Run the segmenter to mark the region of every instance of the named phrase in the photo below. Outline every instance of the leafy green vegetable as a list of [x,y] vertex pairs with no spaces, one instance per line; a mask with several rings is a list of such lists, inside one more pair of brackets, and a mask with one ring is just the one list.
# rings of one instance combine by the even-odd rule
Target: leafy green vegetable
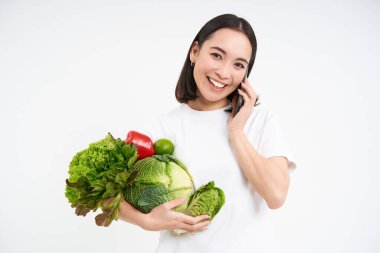
[[180,161],[173,156],[168,154],[162,155],[155,155],[141,160],[135,163],[131,170],[136,175],[133,180],[130,180],[130,185],[125,189],[124,194],[126,200],[137,209],[144,213],[148,213],[155,207],[165,202],[178,198],[184,198],[186,201],[180,206],[172,210],[181,212],[185,210],[187,206],[187,202],[194,191],[194,186],[192,178],[187,169]]
[[[202,185],[191,197],[187,208],[184,213],[193,217],[201,215],[206,214],[210,216],[209,220],[212,220],[219,211],[225,202],[225,198],[224,193],[220,188],[216,187],[214,181],[211,181],[205,185]],[[182,234],[187,232],[180,229],[175,229],[173,232],[178,235]]]
[[186,209],[184,213],[191,216],[196,216],[204,214],[208,214],[212,220],[217,213],[218,213],[222,206],[225,202],[225,197],[223,192],[220,188],[216,187],[213,180],[205,185],[201,186],[192,196],[189,202],[188,208]]
[[[113,220],[117,220],[118,216],[118,208],[123,197],[122,193],[125,187],[130,174],[128,171],[136,161],[138,156],[136,147],[133,144],[129,145],[119,139],[114,139],[110,133],[105,138],[97,142],[90,144],[88,148],[77,153],[73,158],[69,166],[69,177],[66,181],[66,188],[65,195],[73,208],[76,208],[75,214],[85,216],[90,210],[95,211],[101,206],[103,213],[96,217],[96,223],[99,225],[108,226]],[[115,197],[107,206],[102,206],[103,201]]]

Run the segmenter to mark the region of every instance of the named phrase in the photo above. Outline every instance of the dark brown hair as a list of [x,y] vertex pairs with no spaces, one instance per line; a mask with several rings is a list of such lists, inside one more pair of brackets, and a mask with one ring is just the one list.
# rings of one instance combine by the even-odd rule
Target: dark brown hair
[[[250,60],[249,60],[247,77],[249,76],[253,66],[255,59],[257,48],[257,43],[255,34],[250,24],[244,19],[232,14],[224,14],[216,17],[210,20],[203,26],[194,39],[190,47],[175,90],[175,95],[178,102],[182,103],[186,103],[191,100],[195,100],[197,98],[196,89],[196,85],[193,74],[193,68],[190,61],[190,52],[196,40],[198,43],[200,49],[204,42],[209,38],[211,34],[218,30],[222,28],[228,28],[244,33],[248,38],[251,44],[252,48],[252,54]],[[237,90],[233,91],[227,98],[232,103],[232,99],[237,92]]]

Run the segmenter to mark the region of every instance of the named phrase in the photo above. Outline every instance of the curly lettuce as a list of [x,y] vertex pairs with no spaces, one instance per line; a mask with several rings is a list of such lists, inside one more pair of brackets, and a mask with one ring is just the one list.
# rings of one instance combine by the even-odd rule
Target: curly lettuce
[[[103,213],[96,216],[96,224],[103,226],[109,226],[113,220],[118,220],[118,210],[129,175],[129,170],[136,161],[138,157],[137,149],[133,143],[127,144],[122,140],[113,138],[110,132],[105,138],[94,143],[90,144],[88,148],[77,153],[70,162],[69,169],[69,177],[66,181],[65,195],[71,205],[75,210],[75,214],[85,216],[91,210],[95,212],[101,206]],[[113,197],[113,199],[108,205],[104,206],[102,202]]]

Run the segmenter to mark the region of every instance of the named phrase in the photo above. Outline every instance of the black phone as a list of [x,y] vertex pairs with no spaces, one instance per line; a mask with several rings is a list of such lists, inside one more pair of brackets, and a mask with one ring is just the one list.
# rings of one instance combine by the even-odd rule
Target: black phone
[[[236,89],[236,95],[234,96],[237,96],[236,105],[235,104],[236,109],[234,115],[232,116],[235,116],[240,110],[244,103],[244,99],[237,91]],[[242,82],[246,79],[248,72],[248,68],[247,68],[243,79]],[[241,89],[241,85],[240,83],[238,89]]]
[[[243,96],[240,95],[237,91],[236,89],[236,95],[234,96],[237,96],[236,104],[236,108],[235,112],[233,116],[234,116],[239,112],[241,108],[244,104],[244,100]],[[256,106],[260,104],[258,101],[259,97],[258,96],[255,102],[254,106]],[[248,72],[248,67],[247,69],[244,77],[242,81],[242,82],[246,79]],[[238,88],[241,89],[241,83]]]

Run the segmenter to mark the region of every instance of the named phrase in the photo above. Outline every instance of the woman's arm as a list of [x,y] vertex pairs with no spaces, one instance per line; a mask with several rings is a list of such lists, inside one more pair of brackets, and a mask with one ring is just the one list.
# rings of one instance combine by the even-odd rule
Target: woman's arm
[[[248,140],[243,130],[247,121],[254,109],[257,98],[257,96],[246,77],[243,83],[242,81],[242,90],[238,89],[239,94],[244,97],[244,104],[240,111],[233,117],[234,113],[230,113],[228,121],[229,137],[230,144],[239,165],[243,171],[249,182],[255,189],[265,200],[269,208],[273,209],[281,207],[286,198],[289,186],[289,174],[287,166],[287,160],[283,157],[274,157],[266,158],[260,155],[254,148]],[[233,110],[235,112],[236,96],[233,101]]]
[[229,140],[233,151],[238,163],[248,180],[254,187],[257,192],[264,198],[269,208],[274,209],[281,207],[284,202],[285,201],[289,186],[289,176],[286,159],[283,157],[277,157],[265,158],[258,153],[253,147],[242,130],[235,130],[229,130]]
[[[183,204],[183,199],[176,199],[162,204],[154,208],[150,213],[146,214],[141,212],[135,208],[130,204],[124,200],[120,203],[119,212],[119,219],[136,225],[146,230],[152,231],[167,230],[181,229],[189,232],[193,232],[201,230],[206,230],[210,222],[208,219],[210,217],[207,215],[201,215],[196,217],[192,217],[179,212],[173,211],[172,209]],[[108,199],[105,204],[106,204],[113,199]]]
[[146,215],[135,208],[130,204],[124,200],[122,200],[120,204],[119,210],[119,214],[118,218],[121,220],[131,223],[143,228],[144,226],[145,228],[146,219]]

